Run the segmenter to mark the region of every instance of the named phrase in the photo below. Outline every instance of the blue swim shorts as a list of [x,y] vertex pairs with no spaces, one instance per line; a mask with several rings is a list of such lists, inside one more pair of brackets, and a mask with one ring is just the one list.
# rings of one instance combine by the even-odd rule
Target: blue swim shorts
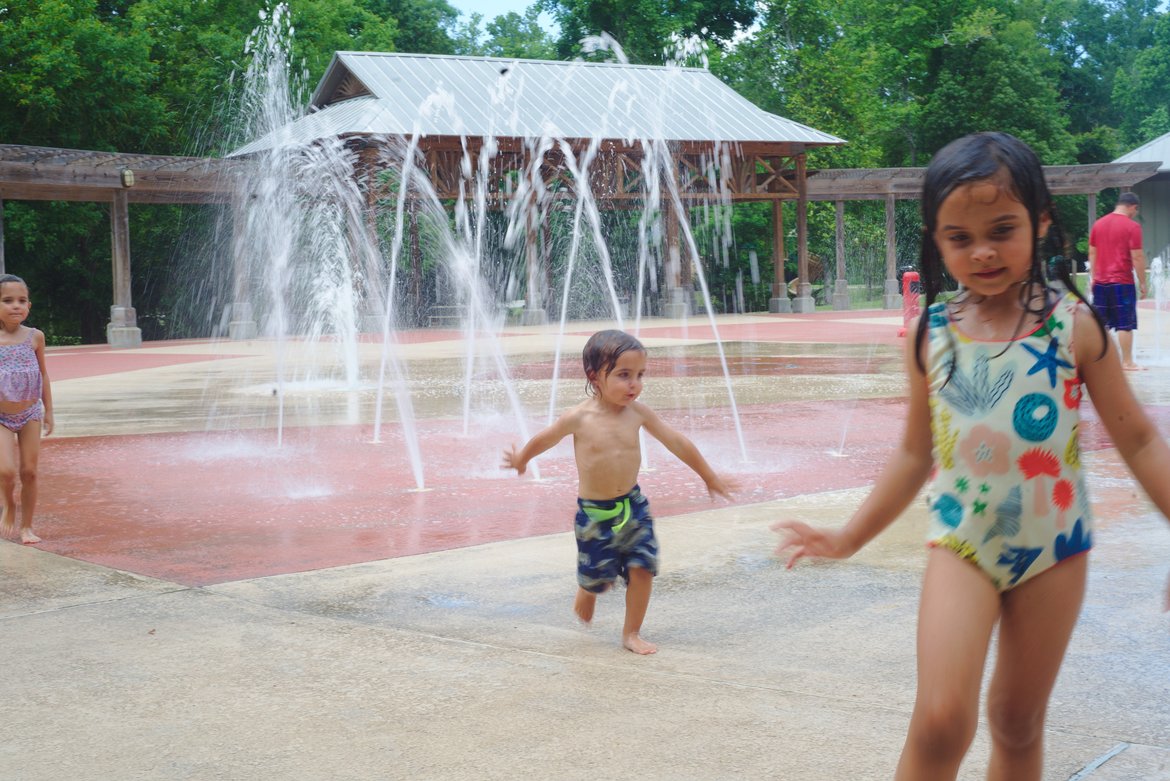
[[1092,287],[1093,305],[1104,321],[1109,329],[1117,331],[1132,331],[1137,329],[1137,315],[1136,311],[1137,297],[1135,284],[1111,283],[1094,283]]
[[605,591],[620,575],[628,584],[630,567],[639,567],[656,576],[658,569],[658,547],[648,502],[636,485],[627,495],[609,500],[593,500],[579,499],[575,522],[575,533],[578,550],[578,583],[585,590],[594,593]]

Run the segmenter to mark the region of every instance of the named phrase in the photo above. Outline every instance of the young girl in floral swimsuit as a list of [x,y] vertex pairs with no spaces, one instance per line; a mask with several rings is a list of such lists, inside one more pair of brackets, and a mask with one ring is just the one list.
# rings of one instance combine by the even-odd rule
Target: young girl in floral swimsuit
[[[976,732],[983,671],[994,628],[998,625],[998,654],[986,705],[992,745],[987,779],[1038,781],[1042,776],[1044,723],[1049,699],[1082,603],[1092,536],[1091,508],[1082,479],[1078,433],[1082,389],[1087,390],[1114,445],[1159,511],[1170,516],[1170,450],[1128,387],[1115,346],[1065,270],[1059,288],[1046,282],[1043,260],[1061,251],[1051,196],[1038,158],[1024,143],[1005,133],[978,133],[952,142],[937,153],[924,175],[922,270],[927,309],[908,342],[909,407],[904,437],[868,498],[842,529],[816,529],[798,521],[782,521],[773,527],[785,536],[778,548],[793,564],[802,557],[848,558],[885,528],[908,506],[931,475],[929,550],[923,583],[918,626],[918,691],[896,776],[897,781],[954,779]],[[935,301],[943,287],[944,271],[961,286],[947,301]]]

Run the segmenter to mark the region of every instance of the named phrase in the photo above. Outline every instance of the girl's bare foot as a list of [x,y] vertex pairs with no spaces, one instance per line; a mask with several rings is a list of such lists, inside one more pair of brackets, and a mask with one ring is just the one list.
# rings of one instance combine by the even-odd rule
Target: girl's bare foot
[[623,647],[637,654],[644,655],[654,654],[657,650],[657,646],[642,639],[637,633],[634,633],[623,637]]
[[591,621],[594,613],[596,602],[596,594],[579,587],[574,604],[574,611],[582,623],[589,624]]
[[42,539],[38,536],[29,528],[21,528],[21,540],[22,544],[36,544],[42,542]]
[[15,530],[14,521],[14,516],[6,508],[0,515],[0,537],[5,538],[12,537]]

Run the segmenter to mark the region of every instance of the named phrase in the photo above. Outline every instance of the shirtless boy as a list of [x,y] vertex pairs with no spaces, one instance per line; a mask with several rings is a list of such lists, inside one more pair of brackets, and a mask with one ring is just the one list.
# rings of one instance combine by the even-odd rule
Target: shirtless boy
[[592,620],[597,595],[608,589],[620,574],[627,584],[623,647],[637,654],[653,654],[658,647],[639,637],[658,567],[658,547],[647,499],[640,492],[637,481],[641,458],[639,430],[643,428],[702,478],[710,494],[730,499],[731,485],[715,473],[692,442],[637,399],[642,390],[648,355],[639,340],[619,330],[605,330],[591,336],[582,352],[588,398],[567,411],[517,451],[514,446],[504,453],[503,467],[524,473],[530,460],[553,447],[568,435],[572,435],[579,483],[575,532],[578,549],[578,590],[573,610],[585,624]]

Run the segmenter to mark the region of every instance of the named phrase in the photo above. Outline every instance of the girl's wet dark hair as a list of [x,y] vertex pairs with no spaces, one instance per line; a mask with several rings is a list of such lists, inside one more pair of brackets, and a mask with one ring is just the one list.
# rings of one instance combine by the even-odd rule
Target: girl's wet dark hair
[[[982,132],[965,136],[949,143],[935,154],[925,171],[921,201],[923,229],[920,259],[920,279],[925,300],[924,314],[920,317],[916,334],[916,361],[924,372],[921,350],[929,319],[925,312],[943,290],[947,276],[941,254],[934,240],[940,208],[947,197],[961,187],[978,182],[997,181],[1027,209],[1035,239],[1033,257],[1027,280],[1021,287],[1020,294],[1024,309],[1020,324],[1022,328],[1029,314],[1044,316],[1059,291],[1049,286],[1045,270],[1045,259],[1064,255],[1065,238],[1056,214],[1041,162],[1033,150],[1018,138],[1004,132]],[[1077,288],[1068,262],[1056,263],[1052,270],[1066,289],[1087,305],[1087,301]],[[1047,235],[1039,236],[1040,222],[1046,215],[1051,221]],[[1104,325],[1096,311],[1090,306],[1090,311],[1105,334]],[[964,299],[961,293],[953,302],[960,305]]]
[[620,330],[604,330],[593,334],[587,342],[582,353],[583,366],[587,381],[586,394],[592,396],[596,391],[595,383],[600,381],[602,376],[612,371],[621,355],[632,350],[646,353],[645,348],[638,339]]

